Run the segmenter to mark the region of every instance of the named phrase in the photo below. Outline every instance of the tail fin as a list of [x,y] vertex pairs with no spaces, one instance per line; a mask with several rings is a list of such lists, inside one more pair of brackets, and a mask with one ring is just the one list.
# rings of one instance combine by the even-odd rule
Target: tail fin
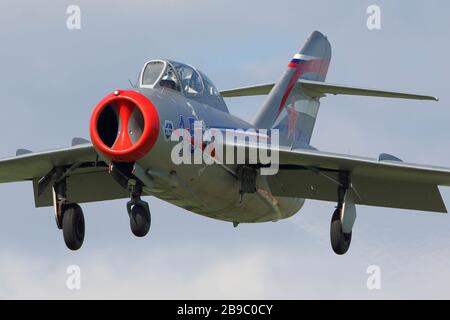
[[294,90],[299,79],[304,79],[324,82],[326,76],[331,58],[331,47],[329,42],[323,34],[315,30],[310,36],[301,50],[295,54],[281,78],[275,85],[270,92],[266,100],[257,116],[254,124],[256,128],[264,128],[268,129],[272,128],[279,129],[280,137],[280,145],[297,147],[309,144],[320,104],[319,99],[311,97],[299,90]]

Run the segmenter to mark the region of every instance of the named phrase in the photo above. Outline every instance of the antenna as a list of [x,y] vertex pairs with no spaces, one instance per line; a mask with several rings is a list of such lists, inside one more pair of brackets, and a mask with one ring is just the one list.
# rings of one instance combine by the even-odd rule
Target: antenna
[[131,80],[129,78],[128,81],[133,88],[136,88],[136,84],[133,84]]

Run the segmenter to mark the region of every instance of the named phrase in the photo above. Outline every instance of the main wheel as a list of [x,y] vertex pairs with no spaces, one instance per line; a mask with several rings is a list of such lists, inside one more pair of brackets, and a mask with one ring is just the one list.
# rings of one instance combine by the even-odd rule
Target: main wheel
[[339,255],[345,254],[348,250],[350,246],[351,241],[352,233],[346,233],[342,232],[341,213],[341,209],[336,209],[333,214],[331,222],[330,231],[330,236],[332,248],[335,253]]
[[78,250],[82,245],[84,240],[85,232],[85,225],[84,216],[81,207],[77,204],[67,204],[63,214],[62,225],[64,241],[65,241],[67,247],[72,250]]
[[132,231],[134,235],[138,237],[142,237],[146,235],[149,231],[151,223],[151,217],[150,212],[148,208],[140,204],[136,204],[131,208],[130,217],[130,226]]

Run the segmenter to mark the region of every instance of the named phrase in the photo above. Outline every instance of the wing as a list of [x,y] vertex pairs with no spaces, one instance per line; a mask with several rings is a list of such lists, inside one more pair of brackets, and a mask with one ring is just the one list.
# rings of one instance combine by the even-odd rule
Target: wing
[[32,153],[25,153],[21,149],[17,156],[0,160],[0,183],[8,182],[29,181],[33,182],[35,201],[37,207],[53,205],[51,188],[48,188],[52,171],[57,167],[70,168],[67,175],[67,185],[70,190],[68,194],[68,200],[79,203],[128,197],[128,192],[121,187],[108,173],[108,169],[105,163],[99,160],[98,155],[91,144],[84,144],[55,150]]
[[[340,176],[347,173],[351,182],[351,187],[356,196],[355,203],[357,204],[438,212],[447,212],[439,191],[438,186],[450,186],[450,168],[419,165],[390,160],[381,160],[330,153],[306,149],[296,149],[292,150],[282,147],[275,149],[270,149],[271,152],[279,151],[279,170],[277,174],[267,176],[268,184],[274,196],[296,197],[337,202],[337,189],[340,183]],[[246,146],[252,152],[260,152],[261,148]],[[380,159],[396,159],[385,155]]]
[[61,166],[69,166],[75,163],[85,163],[97,161],[97,154],[91,144],[84,144],[71,147],[34,153],[28,153],[9,158],[0,159],[0,183],[9,182],[24,181],[42,177],[52,170],[54,167]]
[[[377,97],[396,98],[422,100],[431,100],[438,101],[437,97],[426,95],[385,90],[366,88],[343,85],[300,79],[296,85],[296,89],[301,91],[312,97],[320,97],[326,94],[339,95],[337,94],[348,95],[371,96]],[[221,91],[221,95],[224,97],[235,97],[244,96],[265,95],[269,93],[273,87],[274,83],[263,84],[239,88]]]

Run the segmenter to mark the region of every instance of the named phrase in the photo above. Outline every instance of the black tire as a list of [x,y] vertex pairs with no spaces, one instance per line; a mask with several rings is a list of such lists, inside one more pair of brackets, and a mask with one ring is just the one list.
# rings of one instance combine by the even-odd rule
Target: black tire
[[139,204],[135,204],[131,209],[130,218],[130,226],[133,234],[137,237],[144,237],[149,231],[151,223],[151,219],[150,212],[147,208]]
[[336,254],[341,255],[345,254],[348,250],[350,246],[351,241],[352,233],[347,234],[342,232],[342,226],[340,218],[341,214],[340,209],[336,209],[333,214],[331,221],[330,231],[330,235],[331,245],[333,250]]
[[81,207],[77,204],[67,204],[63,214],[62,227],[63,231],[63,235],[66,246],[71,250],[78,250],[82,245],[84,240],[85,232],[85,222],[83,213]]

